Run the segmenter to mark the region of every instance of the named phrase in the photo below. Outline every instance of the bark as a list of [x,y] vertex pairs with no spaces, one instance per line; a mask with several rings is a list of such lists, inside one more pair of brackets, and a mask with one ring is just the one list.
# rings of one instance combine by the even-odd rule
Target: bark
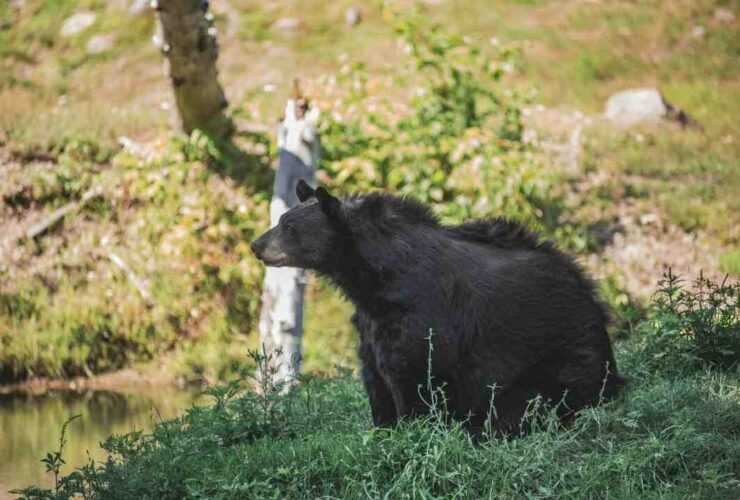
[[218,82],[216,64],[218,49],[215,30],[206,16],[208,2],[204,0],[158,0],[156,7],[163,34],[162,50],[166,58],[165,66],[171,80],[182,129],[187,134],[198,128],[223,138],[231,132],[231,123],[224,113],[227,103],[222,87]]

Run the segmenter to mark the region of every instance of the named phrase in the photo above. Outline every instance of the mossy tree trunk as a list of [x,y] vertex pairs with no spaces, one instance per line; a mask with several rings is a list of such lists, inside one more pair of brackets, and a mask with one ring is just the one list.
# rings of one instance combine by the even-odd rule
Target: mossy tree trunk
[[224,113],[227,103],[222,86],[218,83],[216,64],[218,49],[215,28],[211,27],[213,17],[207,16],[208,0],[158,0],[156,8],[161,25],[163,36],[162,50],[166,58],[166,69],[171,80],[182,129],[187,134],[198,128],[220,137],[228,136],[231,131],[231,123]]

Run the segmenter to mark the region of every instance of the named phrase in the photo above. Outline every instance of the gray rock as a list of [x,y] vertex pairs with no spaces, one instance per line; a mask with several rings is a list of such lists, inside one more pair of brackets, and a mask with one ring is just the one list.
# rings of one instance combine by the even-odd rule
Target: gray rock
[[605,109],[605,117],[619,126],[628,127],[644,122],[657,120],[667,115],[667,107],[662,95],[657,89],[651,88],[641,88],[622,91],[611,96],[607,101]]
[[93,55],[102,53],[110,50],[113,46],[115,40],[114,36],[109,34],[110,35],[98,35],[94,36],[90,39],[86,45],[86,49],[87,53]]
[[353,27],[359,24],[362,19],[362,15],[361,10],[357,7],[352,7],[345,10],[344,14],[344,18],[345,24],[349,27]]
[[96,14],[90,11],[81,11],[72,15],[65,20],[60,30],[60,36],[65,37],[72,37],[90,28],[96,22]]

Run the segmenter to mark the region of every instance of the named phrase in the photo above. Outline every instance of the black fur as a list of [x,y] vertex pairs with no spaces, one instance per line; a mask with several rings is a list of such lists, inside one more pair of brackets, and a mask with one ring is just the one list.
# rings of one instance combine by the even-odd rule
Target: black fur
[[[538,395],[557,405],[560,417],[569,417],[582,408],[614,395],[621,385],[606,328],[607,316],[596,297],[594,286],[572,259],[515,222],[500,219],[482,220],[454,226],[442,225],[422,203],[379,193],[351,197],[340,201],[321,189],[282,217],[280,224],[252,244],[256,254],[269,265],[288,265],[313,269],[329,277],[357,307],[353,320],[361,339],[362,376],[370,399],[374,425],[387,427],[402,417],[428,413],[428,375],[435,387],[443,388],[450,417],[465,421],[474,432],[482,430],[494,399],[493,429],[503,433],[516,432],[528,401]],[[431,359],[432,373],[428,374],[429,333],[433,346]]]

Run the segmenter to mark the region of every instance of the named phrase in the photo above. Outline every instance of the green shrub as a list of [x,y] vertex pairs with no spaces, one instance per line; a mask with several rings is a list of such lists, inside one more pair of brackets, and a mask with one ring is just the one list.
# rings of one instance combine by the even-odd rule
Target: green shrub
[[648,320],[641,325],[637,332],[634,347],[639,353],[641,361],[640,369],[653,373],[658,372],[668,375],[678,375],[707,366],[728,369],[738,364],[740,357],[740,282],[732,282],[726,279],[720,283],[716,283],[701,275],[694,282],[692,287],[687,287],[683,280],[669,271],[659,283],[658,289],[653,298]]
[[[522,95],[503,86],[502,77],[517,53],[513,49],[496,44],[482,48],[467,37],[448,35],[438,28],[422,29],[415,21],[403,20],[394,24],[409,57],[409,70],[389,79],[368,76],[360,63],[346,64],[336,79],[331,79],[320,86],[324,120],[321,124],[324,169],[334,185],[351,187],[358,190],[383,189],[415,197],[431,205],[435,212],[450,220],[497,215],[515,217],[530,223],[550,222],[554,174],[545,169],[537,152],[522,141],[521,107],[528,100]],[[385,97],[401,86],[415,90],[404,105]]]

